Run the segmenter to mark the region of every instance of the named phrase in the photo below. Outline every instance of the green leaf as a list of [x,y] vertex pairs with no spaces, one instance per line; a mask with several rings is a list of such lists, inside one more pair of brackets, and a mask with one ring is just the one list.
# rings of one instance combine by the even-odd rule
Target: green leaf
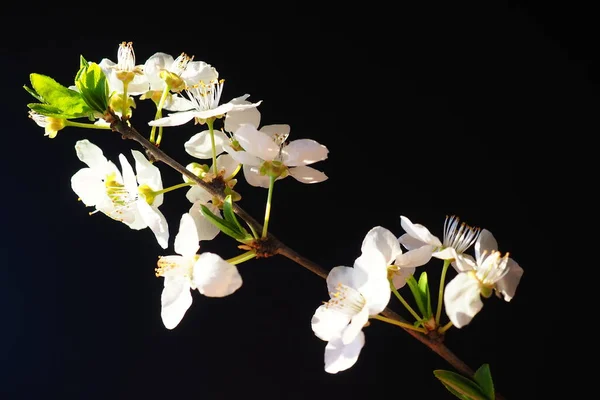
[[43,98],[36,93],[35,90],[32,89],[25,85],[22,87],[31,95],[39,101],[39,102],[44,103],[44,102]]
[[418,284],[413,275],[412,275],[407,279],[407,283],[412,293],[418,308],[423,316],[427,315],[427,310],[426,303],[423,298],[420,291]]
[[31,73],[30,78],[33,89],[38,96],[33,96],[40,100],[41,98],[43,102],[61,111],[63,118],[74,118],[87,116],[91,111],[81,94],[60,84],[50,77],[41,74]]
[[82,97],[87,105],[92,109],[97,112],[104,114],[108,108],[109,88],[106,76],[99,65],[95,63],[89,63],[83,59],[82,66],[76,76],[75,83],[80,92]]
[[213,224],[218,227],[221,231],[236,240],[243,242],[247,238],[244,234],[237,231],[237,227],[233,225],[229,222],[217,216],[210,211],[205,205],[201,205],[201,211],[204,216]]
[[244,240],[248,240],[253,238],[253,236],[249,234],[247,230],[241,225],[236,215],[233,210],[232,197],[231,195],[226,195],[223,205],[223,213],[226,221],[232,225],[236,227],[236,231],[240,233],[240,235],[244,235]]
[[431,302],[430,291],[429,291],[427,274],[426,272],[422,272],[419,278],[418,285],[419,291],[425,305],[426,310],[426,314],[424,315],[424,319],[429,319],[433,315],[431,307]]
[[489,364],[484,364],[474,373],[474,379],[475,381],[490,400],[495,400],[495,392]]
[[30,103],[26,105],[33,111],[39,114],[49,117],[60,118],[65,119],[72,118],[76,118],[79,116],[68,115],[70,114],[64,114],[60,109],[51,106],[47,104],[35,103]]
[[451,371],[443,370],[434,370],[433,373],[444,385],[449,391],[459,398],[469,400],[489,400],[476,383],[471,380]]
[[84,59],[83,55],[80,55],[80,69],[88,66],[89,64],[85,58]]

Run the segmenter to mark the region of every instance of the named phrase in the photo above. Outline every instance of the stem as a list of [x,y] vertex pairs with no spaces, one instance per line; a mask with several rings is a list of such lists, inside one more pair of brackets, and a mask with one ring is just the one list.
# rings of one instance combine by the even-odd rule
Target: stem
[[231,264],[236,265],[249,260],[257,256],[256,255],[253,251],[249,251],[234,257],[227,260],[226,261]]
[[84,123],[77,122],[66,120],[65,121],[65,126],[77,127],[81,128],[94,129],[100,129],[109,130],[112,128],[109,126],[99,125]]
[[410,324],[398,321],[379,315],[374,315],[376,316],[371,316],[372,319],[375,319],[383,321],[403,328],[412,330],[423,333],[427,333],[427,331],[423,328],[416,327]]
[[447,330],[453,326],[453,323],[451,321],[449,322],[438,330],[439,333],[442,334],[446,332]]
[[[212,195],[224,201],[225,196],[223,192],[216,189],[201,179],[154,145],[132,127],[113,114],[111,127],[126,139],[134,140],[144,147],[148,154],[157,161],[161,161],[178,172],[186,176],[205,189]],[[422,343],[448,362],[458,372],[466,376],[473,376],[474,371],[441,342],[434,332],[430,332],[426,335],[411,329],[404,329],[407,333]],[[299,254],[269,233],[269,238],[277,254],[281,255],[293,261],[324,279],[328,276],[328,272],[319,265]],[[249,214],[236,203],[233,203],[234,212],[257,230],[263,229],[261,225]],[[387,307],[380,315],[394,320],[407,323],[402,317]],[[501,396],[496,392],[496,400],[502,400]]]
[[179,184],[153,192],[154,195],[157,195],[165,193],[181,188],[188,186],[194,185],[196,183],[192,182],[185,182],[180,184]]
[[443,266],[441,275],[440,280],[438,295],[438,301],[435,320],[437,326],[439,326],[441,316],[441,312],[443,304],[443,297],[445,282],[445,278],[448,268],[450,264],[450,260],[445,260]]
[[226,182],[229,181],[235,177],[242,167],[242,164],[238,164],[236,168],[229,177],[228,177],[224,179]]
[[393,283],[390,279],[390,287],[392,291],[399,300],[404,306],[413,316],[416,320],[417,321],[421,321],[423,318],[417,314],[414,310],[400,294],[397,290],[393,284]]
[[[158,104],[157,109],[154,120],[156,120],[162,117],[162,108],[167,97],[170,91],[170,85],[166,84]],[[155,141],[155,136],[156,126],[152,126],[150,137],[150,140],[153,144]],[[156,142],[156,146],[160,145],[160,142],[162,138],[162,126],[159,130],[158,140]]]
[[265,210],[264,223],[263,229],[262,232],[262,237],[263,239],[267,237],[268,227],[270,217],[270,213],[272,200],[272,195],[274,186],[275,178],[274,176],[270,176],[270,180],[269,184],[267,201]]
[[216,148],[214,136],[214,127],[213,129],[214,122],[214,118],[210,118],[206,120],[207,127],[208,125],[211,141],[212,150],[213,170],[216,177],[218,174],[218,170],[216,156]]
[[128,86],[129,82],[123,81],[123,95],[122,102],[123,100],[122,111],[122,116],[125,117],[126,117],[127,113],[127,106],[128,100],[127,102],[128,96]]

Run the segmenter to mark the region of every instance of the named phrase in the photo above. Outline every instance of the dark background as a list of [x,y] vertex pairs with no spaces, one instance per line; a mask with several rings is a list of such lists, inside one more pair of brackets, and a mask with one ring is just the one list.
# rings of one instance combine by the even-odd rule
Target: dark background
[[[67,86],[72,82],[81,53],[90,61],[115,60],[119,42],[133,41],[139,65],[158,50],[176,56],[183,51],[215,66],[226,81],[223,102],[248,92],[253,100],[261,100],[262,124],[287,123],[292,126],[292,138],[312,138],[329,147],[330,158],[314,166],[330,176],[323,184],[303,185],[290,178],[276,184],[270,230],[292,248],[326,268],[353,264],[366,231],[379,224],[401,236],[399,216],[404,214],[441,237],[444,215],[455,214],[467,223],[492,230],[499,243],[526,271],[511,304],[492,297],[468,327],[448,331],[446,344],[474,368],[489,362],[498,391],[510,399],[542,398],[541,370],[548,359],[544,349],[551,344],[537,328],[544,324],[546,279],[554,273],[544,252],[542,220],[554,192],[544,185],[552,165],[561,162],[549,153],[555,138],[586,132],[597,92],[597,55],[588,48],[593,33],[589,11],[572,5],[568,10],[532,3],[487,2],[486,6],[442,6],[431,4],[393,9],[371,2],[362,8],[305,9],[290,2],[289,8],[264,8],[263,19],[250,14],[239,23],[225,9],[197,13],[180,6],[185,15],[142,17],[134,11],[124,24],[105,10],[85,22],[60,13],[6,10],[6,18],[23,23],[2,27],[3,103],[3,221],[1,299],[6,317],[0,331],[0,397],[10,399],[50,398],[77,399],[173,398],[184,396],[211,399],[256,398],[270,399],[353,398],[376,392],[400,398],[453,398],[432,375],[433,369],[451,369],[446,362],[398,328],[375,320],[366,330],[366,344],[355,367],[333,376],[323,372],[324,343],[313,335],[309,322],[316,307],[328,297],[323,280],[281,256],[240,265],[244,286],[232,296],[217,300],[194,294],[194,303],[176,330],[165,330],[160,319],[160,295],[164,281],[153,276],[157,256],[173,253],[160,248],[149,230],[134,231],[98,213],[92,217],[70,188],[70,177],[82,166],[72,146],[84,136],[102,148],[110,160],[140,147],[109,132],[65,129],[52,141],[27,116],[29,96],[22,88],[31,72],[48,74]],[[193,161],[181,144],[199,129],[190,125],[166,131],[162,148],[184,164]],[[241,206],[261,220],[267,191],[247,186],[240,175]],[[182,191],[167,194],[163,207],[174,239],[180,215],[190,207]],[[223,235],[201,248],[228,257],[236,254],[233,242]],[[147,134],[145,123],[153,115],[151,104],[140,101],[132,123]],[[161,166],[165,186],[180,183],[180,175]],[[442,262],[433,261],[426,269],[436,283]],[[389,306],[408,317],[394,297]],[[167,31],[158,31],[163,18]]]

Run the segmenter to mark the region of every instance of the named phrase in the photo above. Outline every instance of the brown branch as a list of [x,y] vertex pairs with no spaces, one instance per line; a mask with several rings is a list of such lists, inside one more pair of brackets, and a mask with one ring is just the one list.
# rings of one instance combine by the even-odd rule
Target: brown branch
[[[225,196],[222,189],[204,181],[157,147],[144,137],[134,128],[117,116],[113,114],[106,118],[111,124],[111,128],[121,134],[124,139],[131,139],[142,145],[150,158],[163,162],[175,170],[184,175],[205,189],[211,194],[222,200]],[[443,337],[434,332],[424,334],[413,330],[401,328],[448,362],[452,367],[463,375],[472,377],[474,373],[472,369],[451,351],[443,342]],[[275,253],[283,256],[297,263],[322,278],[326,279],[328,274],[324,268],[302,256],[270,234],[268,238],[270,245],[277,249]],[[235,212],[258,232],[262,231],[262,225],[234,202],[233,207]],[[386,317],[400,322],[409,323],[408,321],[387,307],[381,314]],[[496,394],[496,400],[504,399],[501,395]]]

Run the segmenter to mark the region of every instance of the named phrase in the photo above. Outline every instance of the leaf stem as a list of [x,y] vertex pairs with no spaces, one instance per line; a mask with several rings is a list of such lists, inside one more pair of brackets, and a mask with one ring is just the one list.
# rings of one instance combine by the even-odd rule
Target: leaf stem
[[66,120],[65,121],[65,126],[76,127],[80,128],[93,129],[98,129],[109,130],[112,128],[109,126],[103,125],[99,125],[84,123],[77,122]]
[[267,201],[265,210],[264,223],[262,231],[262,237],[263,239],[267,237],[268,231],[268,226],[270,218],[271,205],[272,201],[272,196],[274,185],[275,179],[277,179],[273,176],[270,176],[269,186],[268,191]]
[[210,118],[206,120],[206,123],[209,129],[209,135],[210,133],[212,151],[213,169],[215,176],[218,175],[217,159],[216,151],[216,147],[214,135],[214,118]]
[[256,255],[253,251],[247,251],[247,252],[226,260],[227,262],[231,264],[236,265],[249,260],[257,256]]
[[193,185],[196,183],[192,182],[185,182],[180,184],[179,184],[171,186],[172,187],[165,188],[161,190],[155,191],[152,193],[155,195],[157,195],[165,193],[181,188]]
[[390,280],[390,287],[391,289],[394,294],[403,305],[413,316],[416,320],[417,321],[421,321],[423,318],[417,314],[413,308],[409,305],[407,301],[403,298],[395,287],[391,279]]
[[410,324],[402,322],[389,318],[379,315],[374,315],[376,316],[371,316],[370,318],[379,320],[401,327],[405,329],[413,330],[422,333],[427,333],[427,331],[423,328],[416,327]]
[[[170,85],[166,84],[158,104],[154,120],[156,120],[162,117],[162,109],[168,95],[170,91]],[[154,144],[155,133],[157,126],[152,126],[150,137],[150,141]],[[162,127],[159,127],[159,132],[158,137],[156,141],[156,145],[159,146],[161,142],[162,138],[162,134],[163,130]]]

